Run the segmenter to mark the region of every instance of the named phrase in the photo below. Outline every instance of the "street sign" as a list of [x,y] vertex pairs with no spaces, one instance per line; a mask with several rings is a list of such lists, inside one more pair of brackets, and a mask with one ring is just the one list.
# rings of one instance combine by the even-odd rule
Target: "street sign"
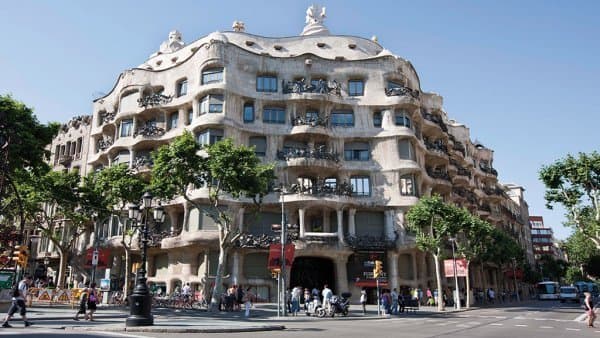
[[92,257],[92,265],[98,265],[98,259],[99,253],[97,249],[94,249]]

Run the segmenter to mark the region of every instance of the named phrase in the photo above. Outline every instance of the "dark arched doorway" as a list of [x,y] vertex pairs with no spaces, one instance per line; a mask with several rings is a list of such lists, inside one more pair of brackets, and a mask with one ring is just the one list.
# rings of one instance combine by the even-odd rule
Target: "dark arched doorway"
[[335,293],[336,292],[335,277],[335,269],[333,261],[327,258],[313,257],[296,257],[293,263],[290,275],[290,287],[300,286],[304,288],[309,288],[309,290],[315,287],[320,290],[323,288],[324,284],[328,284],[330,289]]

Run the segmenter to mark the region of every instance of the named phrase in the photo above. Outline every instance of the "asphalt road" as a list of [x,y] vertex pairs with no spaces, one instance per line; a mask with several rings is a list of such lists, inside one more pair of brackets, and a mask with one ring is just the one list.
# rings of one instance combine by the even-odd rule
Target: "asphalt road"
[[[548,301],[531,303],[524,307],[484,308],[470,311],[438,314],[413,314],[383,319],[361,320],[320,319],[310,317],[299,317],[295,320],[285,322],[286,330],[261,332],[237,333],[191,334],[177,333],[177,338],[198,337],[258,337],[262,338],[279,337],[317,338],[330,337],[358,338],[373,337],[491,337],[505,338],[510,337],[544,338],[557,337],[600,337],[600,322],[595,329],[588,328],[584,322],[574,320],[584,312],[578,304],[561,304],[557,302]],[[98,331],[82,332],[73,332],[39,327],[29,329],[20,328],[0,331],[0,336],[48,338],[68,335],[74,337],[169,337],[174,333],[128,333],[102,332],[100,326]]]

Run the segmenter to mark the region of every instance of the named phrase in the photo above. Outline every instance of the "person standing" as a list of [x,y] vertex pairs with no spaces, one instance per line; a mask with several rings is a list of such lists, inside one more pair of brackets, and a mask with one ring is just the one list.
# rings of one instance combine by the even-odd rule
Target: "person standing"
[[96,311],[97,308],[98,296],[96,288],[96,284],[94,281],[90,286],[89,291],[87,305],[89,312],[86,317],[86,321],[88,319],[93,322],[93,315]]
[[363,315],[367,314],[366,313],[367,294],[367,293],[365,288],[362,288],[361,292],[360,301],[362,307]]
[[322,291],[323,302],[323,306],[325,309],[329,309],[331,303],[330,302],[333,295],[332,290],[328,288],[328,284],[324,284],[324,287]]
[[242,299],[244,303],[245,309],[245,317],[247,317],[247,319],[250,315],[250,309],[254,300],[255,296],[254,295],[251,291],[251,287],[249,286],[246,290]]
[[584,305],[588,319],[588,327],[594,328],[594,322],[596,318],[596,315],[594,311],[594,306],[591,294],[590,292],[584,292],[585,297],[584,301]]
[[31,276],[27,275],[18,284],[12,291],[12,302],[4,321],[1,327],[8,328],[13,327],[8,323],[12,317],[18,310],[24,322],[25,328],[33,324],[27,320],[26,313],[26,308],[25,301],[27,294],[28,288],[31,284],[32,280]]
[[391,293],[391,309],[390,313],[396,315],[398,312],[398,293],[396,288],[394,288]]

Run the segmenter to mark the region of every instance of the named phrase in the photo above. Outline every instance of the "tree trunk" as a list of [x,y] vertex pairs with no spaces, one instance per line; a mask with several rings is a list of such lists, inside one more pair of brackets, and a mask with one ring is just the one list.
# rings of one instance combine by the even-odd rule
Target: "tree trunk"
[[467,291],[466,298],[466,303],[465,305],[468,310],[470,307],[470,298],[471,293],[470,284],[470,268],[469,270],[470,264],[470,260],[467,260],[466,263],[466,293]]
[[228,251],[228,247],[221,241],[220,246],[218,264],[216,275],[211,298],[210,306],[209,308],[210,312],[218,312],[219,308],[219,304],[221,295],[223,291],[222,288],[222,281],[227,259]]
[[439,255],[437,254],[433,254],[434,261],[436,274],[436,280],[438,292],[438,297],[437,301],[438,305],[437,307],[438,311],[443,311],[444,309],[444,305],[443,294],[441,276],[439,261]]
[[64,277],[66,273],[67,263],[67,253],[63,251],[65,250],[59,248],[59,257],[60,255],[59,264],[59,270],[57,284],[57,288],[64,288]]
[[480,265],[481,273],[481,286],[483,293],[483,297],[482,302],[485,303],[486,303],[487,291],[485,284],[485,275],[484,264],[482,261]]

